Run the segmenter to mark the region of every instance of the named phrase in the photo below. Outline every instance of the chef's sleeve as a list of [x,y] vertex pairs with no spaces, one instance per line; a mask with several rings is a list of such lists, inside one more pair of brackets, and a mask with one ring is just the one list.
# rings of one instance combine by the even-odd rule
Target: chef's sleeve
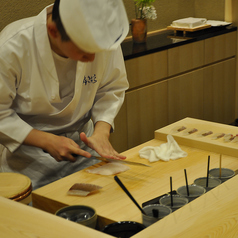
[[6,147],[12,152],[16,150],[23,142],[26,137],[32,129],[32,127],[22,120],[12,108],[11,110],[11,106],[16,95],[17,86],[17,82],[16,78],[19,78],[17,74],[21,71],[16,70],[12,65],[8,64],[5,60],[0,57],[0,96],[0,143]]
[[94,124],[98,121],[104,121],[108,123],[112,126],[112,129],[114,129],[114,120],[120,109],[123,103],[125,95],[125,91],[127,90],[129,86],[125,67],[123,55],[120,46],[118,49],[112,52],[109,52],[110,56],[106,62],[105,69],[101,83],[97,92],[92,110],[92,117]]

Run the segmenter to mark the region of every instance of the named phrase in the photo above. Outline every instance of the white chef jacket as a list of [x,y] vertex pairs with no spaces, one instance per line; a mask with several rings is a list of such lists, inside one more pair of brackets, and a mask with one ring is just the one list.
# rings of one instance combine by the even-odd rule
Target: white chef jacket
[[59,135],[64,135],[75,140],[81,147],[91,152],[89,148],[85,148],[79,137],[79,133],[83,131],[89,136],[93,131],[92,124],[90,118],[96,123],[98,121],[105,121],[114,127],[113,121],[119,110],[124,100],[125,91],[128,87],[128,85],[122,52],[120,47],[116,50],[96,53],[94,61],[89,63],[77,62],[74,94],[72,100],[61,110],[57,109],[54,104],[64,103],[64,99],[60,99],[59,88],[59,83],[48,37],[46,25],[46,20],[47,16],[52,10],[52,5],[47,7],[37,16],[17,21],[6,27],[0,34],[0,142],[4,147],[0,163],[2,172],[16,172],[25,174],[31,178],[34,188],[36,188],[65,176],[73,172],[97,162],[99,160],[82,158],[73,163],[64,161],[62,162],[57,162],[49,155],[43,152],[40,148],[22,145],[24,140],[28,134],[33,128]]

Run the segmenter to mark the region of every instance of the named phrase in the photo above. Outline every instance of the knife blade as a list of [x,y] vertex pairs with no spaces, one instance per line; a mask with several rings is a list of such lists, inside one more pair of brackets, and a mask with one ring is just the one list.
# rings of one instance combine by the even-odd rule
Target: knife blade
[[101,157],[96,157],[97,159],[107,162],[115,162],[127,164],[141,166],[151,167],[152,166],[148,165],[141,163],[129,161],[116,159],[105,158]]

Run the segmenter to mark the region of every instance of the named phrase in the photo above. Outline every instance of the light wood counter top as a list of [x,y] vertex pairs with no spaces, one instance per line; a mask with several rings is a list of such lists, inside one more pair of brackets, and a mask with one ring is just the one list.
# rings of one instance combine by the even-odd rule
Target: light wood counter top
[[159,237],[166,238],[234,238],[238,237],[238,231],[237,227],[238,223],[238,191],[237,187],[238,181],[238,176],[235,177],[215,188],[199,198],[195,200],[154,224],[134,236],[136,238],[154,238],[156,233],[157,235],[159,231]]
[[47,238],[77,238],[81,237],[88,238],[109,238],[113,236],[111,236],[95,230],[73,222],[64,219],[48,213],[39,210],[18,202],[2,197],[0,197],[0,238],[24,238],[28,237]]
[[[96,210],[98,214],[102,219],[100,219],[100,227],[113,221],[134,220],[132,221],[142,222],[140,211],[138,209],[121,189],[114,180],[112,176],[106,176],[94,175],[81,171],[67,177],[50,185],[44,187],[33,192],[33,205],[39,208],[53,213],[61,207],[68,205],[81,204],[93,206]],[[187,147],[181,146],[189,155],[185,158],[173,161],[165,162],[160,161],[152,164],[152,168],[134,167],[130,170],[118,175],[118,176],[140,204],[165,193],[169,192],[169,176],[173,176],[173,189],[185,184],[183,169],[187,169],[189,183],[192,183],[197,177],[206,176],[207,156],[211,155],[211,161],[210,168],[219,167],[219,154],[212,153]],[[93,183],[104,187],[99,193],[86,197],[82,197],[70,196],[66,194],[68,189],[77,182]],[[206,196],[213,197],[214,190],[197,199],[186,206],[187,213],[192,217],[196,214],[201,212],[200,217],[207,216],[206,212],[204,213],[199,204],[196,213],[191,211],[192,204],[196,205],[201,199],[200,203],[204,204],[212,205],[213,209],[218,207],[211,201],[207,200]],[[237,158],[227,156],[223,156],[223,166],[234,170],[238,169],[238,162]],[[136,151],[146,145],[155,145],[162,142],[157,140],[153,140],[143,145],[133,149],[127,152],[128,159],[134,157],[138,156]],[[177,223],[175,219],[176,213],[174,213],[168,217],[171,217],[169,222]],[[233,194],[232,189],[229,194],[233,199],[238,198],[237,194]],[[226,191],[227,187],[223,185],[222,188]],[[229,181],[237,180],[236,176],[235,178]],[[182,212],[181,208],[177,213]],[[220,193],[223,191],[219,188]],[[220,203],[224,203],[222,199]],[[159,221],[158,224],[162,222],[165,221]]]
[[[95,208],[99,217],[99,228],[114,221],[121,221],[130,220],[142,223],[141,213],[113,179],[114,176],[106,176],[90,174],[83,170],[36,190],[32,193],[33,206],[40,209],[53,213],[63,206],[79,204],[84,205],[89,205]],[[238,201],[238,192],[236,188],[238,181],[238,176],[235,177],[191,202],[187,205],[154,224],[133,237],[155,237],[159,230],[160,237],[234,237],[238,217],[238,212],[234,209],[237,205]],[[184,169],[187,169],[188,183],[191,185],[196,178],[206,176],[207,164],[207,159],[210,154],[210,169],[219,167],[219,162],[220,154],[187,146],[180,145],[181,148],[188,153],[187,157],[168,162],[160,161],[151,163],[146,160],[139,157],[138,151],[145,146],[158,146],[166,141],[155,139],[122,153],[131,161],[139,162],[151,165],[151,167],[145,167],[128,165],[131,169],[118,175],[121,180],[135,198],[140,205],[145,202],[168,192],[170,188],[169,181],[171,175],[173,179],[173,190],[185,184]],[[92,183],[103,187],[99,192],[85,197],[80,197],[67,195],[67,190],[75,183]],[[238,168],[238,158],[227,155],[223,155],[222,166],[236,171]],[[238,128],[233,127],[237,132]]]

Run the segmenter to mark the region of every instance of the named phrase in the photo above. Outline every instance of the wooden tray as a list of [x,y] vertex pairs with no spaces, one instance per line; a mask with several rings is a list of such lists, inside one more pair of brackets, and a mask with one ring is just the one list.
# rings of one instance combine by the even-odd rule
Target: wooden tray
[[[234,135],[238,134],[238,127],[217,123],[202,120],[191,118],[186,118],[167,126],[155,131],[155,139],[163,140],[167,141],[167,134],[171,134],[177,142],[178,144],[188,146],[195,148],[209,151],[217,153],[224,154],[231,156],[238,157],[238,142],[224,142],[224,137],[214,140],[210,138],[216,133],[223,133],[228,134],[230,133]],[[188,128],[195,128],[199,131],[189,135],[184,135],[184,131],[179,132],[175,133],[173,129],[180,126],[184,126]],[[198,136],[199,132],[204,130],[212,130],[213,134],[203,137]]]
[[177,31],[183,31],[183,34],[186,35],[186,32],[193,32],[201,30],[208,28],[212,27],[211,26],[210,24],[206,24],[204,25],[192,28],[186,28],[178,27],[168,26],[167,29],[169,30],[173,30],[175,35],[176,35]]

